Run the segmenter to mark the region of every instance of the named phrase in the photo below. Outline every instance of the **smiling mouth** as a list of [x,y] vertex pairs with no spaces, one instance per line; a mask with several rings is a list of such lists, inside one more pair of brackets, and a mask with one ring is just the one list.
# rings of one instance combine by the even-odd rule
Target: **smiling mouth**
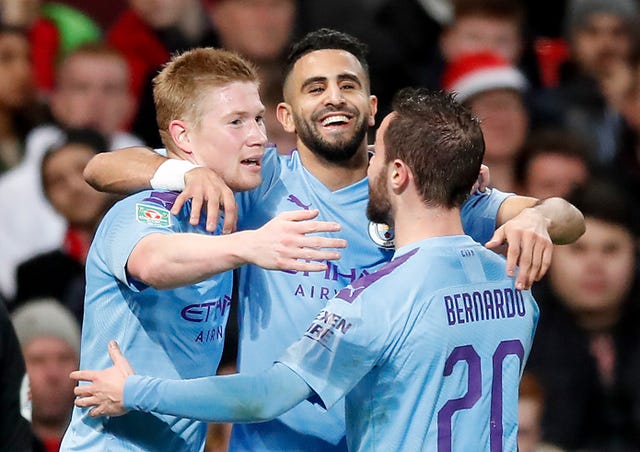
[[326,127],[327,126],[339,125],[343,125],[347,124],[350,120],[349,116],[343,115],[334,115],[328,117],[321,121],[322,126]]

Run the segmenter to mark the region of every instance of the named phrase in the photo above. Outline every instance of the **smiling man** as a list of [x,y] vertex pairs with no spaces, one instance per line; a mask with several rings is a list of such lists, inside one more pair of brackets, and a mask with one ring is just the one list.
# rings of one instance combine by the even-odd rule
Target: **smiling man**
[[[192,212],[206,200],[209,219],[216,217],[220,204],[224,205],[226,224],[237,206],[239,230],[260,227],[281,212],[292,209],[320,209],[319,218],[342,223],[341,236],[348,240],[349,248],[336,263],[328,263],[327,271],[311,274],[304,272],[270,272],[253,265],[240,267],[238,283],[240,336],[238,365],[241,373],[257,373],[269,368],[288,346],[303,334],[317,314],[335,294],[360,277],[371,274],[389,261],[394,251],[393,232],[388,226],[369,221],[365,214],[369,194],[367,172],[370,156],[365,138],[367,129],[373,125],[378,101],[371,93],[365,45],[352,36],[331,29],[320,29],[306,35],[291,48],[285,69],[284,102],[278,106],[277,115],[285,130],[296,133],[296,148],[286,156],[269,149],[262,162],[263,181],[256,189],[239,194],[235,199],[207,184],[215,175],[207,168],[196,168],[187,173],[188,184],[176,203],[192,198]],[[462,208],[464,230],[482,244],[495,233],[490,245],[495,247],[506,241],[509,245],[508,270],[513,276],[517,262],[521,264],[516,284],[524,288],[543,275],[551,257],[551,239],[558,242],[573,241],[583,232],[582,214],[563,200],[552,199],[538,204],[536,199],[508,195],[497,190],[475,191]],[[234,425],[230,446],[231,451],[346,451],[344,408],[340,401],[325,413],[306,401],[269,423]],[[96,187],[124,192],[148,188],[155,171],[163,172],[166,164],[159,155],[144,149],[127,149],[93,159],[85,173]],[[184,184],[184,169],[177,179]]]
[[[304,235],[309,232],[338,231],[339,225],[332,222],[302,221],[314,219],[318,211],[285,212],[258,230],[221,236],[221,227],[209,234],[203,224],[189,225],[191,203],[186,204],[175,216],[169,213],[178,193],[158,190],[138,193],[119,202],[108,212],[97,230],[87,261],[87,281],[82,338],[80,368],[104,368],[109,364],[103,352],[109,339],[117,338],[135,365],[151,375],[166,377],[201,377],[215,374],[221,356],[231,297],[232,272],[227,271],[249,262],[272,269],[309,272],[327,270],[325,261],[339,258],[339,252],[322,248],[344,248],[345,240]],[[233,191],[253,189],[261,182],[260,170],[266,138],[263,120],[264,107],[258,94],[258,80],[254,69],[237,55],[226,51],[206,48],[187,52],[173,59],[156,78],[154,94],[158,125],[169,156],[177,161],[186,161],[215,170]],[[206,431],[205,424],[175,417],[147,414],[100,420],[88,418],[86,410],[75,409],[70,426],[63,440],[61,450],[203,450]]]
[[[504,260],[464,234],[460,211],[479,172],[484,149],[481,127],[469,111],[445,94],[412,89],[400,91],[393,104],[394,111],[383,120],[376,137],[376,152],[369,167],[370,195],[366,212],[370,220],[394,225],[397,246],[392,260],[375,272],[363,276],[335,295],[311,321],[305,333],[262,373],[178,381],[129,375],[133,372],[112,342],[109,349],[116,366],[102,371],[73,373],[75,379],[91,380],[94,384],[76,388],[78,406],[97,405],[91,415],[118,415],[129,409],[169,413],[215,421],[251,422],[269,420],[305,400],[330,408],[345,397],[347,447],[351,452],[388,451],[517,450],[518,384],[531,347],[539,310],[530,292],[515,289],[515,281],[506,275]],[[472,317],[452,324],[451,305],[456,305],[459,319],[463,311],[473,313]],[[292,450],[283,444],[279,450]]]

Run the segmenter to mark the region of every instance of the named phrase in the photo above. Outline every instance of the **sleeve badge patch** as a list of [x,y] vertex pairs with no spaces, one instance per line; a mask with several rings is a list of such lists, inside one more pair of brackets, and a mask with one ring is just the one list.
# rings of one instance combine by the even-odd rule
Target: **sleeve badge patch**
[[171,216],[169,210],[159,207],[153,207],[142,204],[136,204],[136,208],[137,220],[138,222],[161,227],[171,227]]

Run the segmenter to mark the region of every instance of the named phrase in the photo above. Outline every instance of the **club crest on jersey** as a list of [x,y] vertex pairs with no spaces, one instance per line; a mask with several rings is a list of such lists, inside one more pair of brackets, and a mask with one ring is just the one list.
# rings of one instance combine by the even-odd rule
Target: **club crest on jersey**
[[394,249],[394,230],[387,225],[379,223],[369,222],[369,227],[368,229],[369,235],[373,242],[380,247],[386,249]]
[[159,207],[153,207],[142,204],[136,204],[137,222],[143,223],[161,227],[171,227],[171,218],[169,210]]

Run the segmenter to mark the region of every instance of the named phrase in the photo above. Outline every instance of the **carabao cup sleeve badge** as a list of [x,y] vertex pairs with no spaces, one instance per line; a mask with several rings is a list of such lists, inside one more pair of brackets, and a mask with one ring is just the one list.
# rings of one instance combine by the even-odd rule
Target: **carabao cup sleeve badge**
[[142,204],[136,204],[136,213],[138,222],[161,227],[171,227],[171,216],[169,210],[159,207],[154,206],[154,207]]
[[368,232],[370,237],[375,244],[382,248],[387,249],[394,249],[394,232],[392,228],[385,224],[371,222],[369,223]]

